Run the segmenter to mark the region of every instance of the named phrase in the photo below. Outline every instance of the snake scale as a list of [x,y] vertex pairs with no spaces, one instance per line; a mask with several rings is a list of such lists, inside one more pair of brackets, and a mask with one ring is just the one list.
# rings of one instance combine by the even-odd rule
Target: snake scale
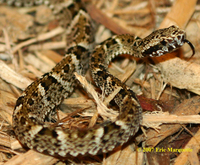
[[[59,6],[64,6],[60,11],[65,10],[61,13],[66,13],[70,20],[66,31],[67,45],[66,54],[62,61],[57,64],[51,71],[45,74],[27,87],[17,101],[13,114],[13,128],[17,138],[24,146],[42,153],[57,157],[65,157],[69,155],[75,156],[88,154],[95,155],[101,153],[106,153],[112,150],[117,146],[123,144],[138,131],[142,118],[142,109],[138,100],[134,92],[122,82],[107,71],[108,66],[111,60],[117,56],[123,54],[128,54],[137,58],[160,56],[173,51],[181,47],[186,41],[194,51],[193,46],[187,39],[184,31],[175,26],[155,31],[143,39],[129,34],[115,35],[95,47],[91,54],[92,45],[94,41],[93,37],[92,23],[91,19],[85,10],[84,6],[80,0],[73,1],[69,0],[66,2],[63,0],[56,1],[46,0],[7,0],[8,5],[23,6],[28,6],[46,4],[51,7],[54,12],[58,12]],[[88,66],[88,59],[90,59],[90,68],[93,79],[98,87],[105,93],[106,97],[112,94],[117,87],[121,90],[115,95],[114,100],[118,106],[119,114],[114,122],[106,121],[99,125],[89,129],[80,129],[72,130],[54,126],[50,126],[44,122],[54,113],[57,106],[60,105],[63,99],[68,97],[73,91],[76,83],[74,72],[78,72],[80,75],[84,73]]]

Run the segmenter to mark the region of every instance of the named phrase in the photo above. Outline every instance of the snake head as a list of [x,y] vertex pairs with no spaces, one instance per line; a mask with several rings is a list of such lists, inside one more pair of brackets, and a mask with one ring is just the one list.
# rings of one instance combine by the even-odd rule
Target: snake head
[[164,29],[160,29],[155,31],[141,41],[140,46],[141,53],[143,57],[150,57],[161,56],[167,53],[173,52],[174,51],[181,47],[185,42],[188,43],[191,48],[193,52],[193,56],[195,52],[194,46],[186,39],[186,35],[185,31],[174,25]]

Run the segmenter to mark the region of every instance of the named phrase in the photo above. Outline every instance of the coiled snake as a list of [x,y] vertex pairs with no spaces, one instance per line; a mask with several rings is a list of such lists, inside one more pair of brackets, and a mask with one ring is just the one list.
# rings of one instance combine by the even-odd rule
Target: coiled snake
[[[93,42],[91,20],[84,8],[80,0],[74,1],[70,0],[66,2],[62,1],[40,0],[8,0],[7,3],[11,5],[21,6],[22,5],[27,6],[45,3],[51,7],[56,13],[56,4],[63,3],[63,9],[67,13],[71,20],[67,29],[67,49],[66,54],[62,61],[57,64],[51,71],[45,74],[39,79],[30,84],[18,99],[13,114],[13,128],[17,138],[23,145],[31,149],[53,156],[65,157],[68,155],[76,156],[80,155],[104,153],[113,150],[116,146],[121,145],[137,132],[142,119],[142,109],[135,93],[119,80],[107,71],[108,65],[111,60],[117,56],[123,54],[128,54],[137,58],[160,56],[173,51],[181,47],[186,41],[194,51],[193,45],[186,39],[185,32],[177,27],[173,26],[155,31],[143,39],[128,34],[120,35],[116,35],[108,39],[96,47],[91,54],[89,53]],[[52,113],[59,104],[73,92],[75,85],[75,80],[74,71],[83,74],[87,67],[89,56],[90,56],[90,69],[94,80],[97,86],[100,87],[107,97],[117,88],[121,90],[115,95],[114,100],[118,106],[119,114],[114,122],[107,121],[98,126],[88,129],[81,129],[73,130],[50,126],[45,123],[46,119],[51,117]]]

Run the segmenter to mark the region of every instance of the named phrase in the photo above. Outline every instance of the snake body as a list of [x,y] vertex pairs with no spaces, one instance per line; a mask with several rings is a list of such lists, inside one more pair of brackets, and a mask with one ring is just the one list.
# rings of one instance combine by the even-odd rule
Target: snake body
[[[62,61],[57,64],[51,71],[45,74],[39,79],[30,84],[18,99],[13,114],[13,128],[17,138],[23,145],[31,149],[53,156],[65,157],[69,155],[76,156],[89,154],[94,155],[111,151],[117,146],[123,144],[138,131],[142,118],[142,109],[138,100],[134,92],[127,86],[107,71],[108,65],[112,59],[121,54],[128,54],[137,58],[160,56],[173,51],[181,47],[186,41],[186,36],[184,31],[175,26],[155,31],[143,39],[128,34],[120,35],[116,35],[108,39],[96,47],[90,55],[91,46],[93,42],[91,20],[84,8],[80,0],[73,1],[69,0],[65,5],[65,9],[70,16],[71,20],[67,29],[67,47],[66,54]],[[89,129],[79,129],[73,130],[50,126],[44,122],[55,112],[55,108],[61,103],[63,99],[68,97],[73,91],[76,83],[74,72],[81,74],[87,69],[89,57],[90,59],[90,68],[93,79],[98,87],[105,93],[106,97],[112,94],[115,89],[120,88],[120,91],[115,95],[114,100],[118,106],[119,114],[114,122],[108,121]],[[54,2],[49,0],[11,0],[7,1],[10,5],[25,6],[36,5],[44,3],[50,4],[52,8]],[[62,1],[58,3],[64,3]]]

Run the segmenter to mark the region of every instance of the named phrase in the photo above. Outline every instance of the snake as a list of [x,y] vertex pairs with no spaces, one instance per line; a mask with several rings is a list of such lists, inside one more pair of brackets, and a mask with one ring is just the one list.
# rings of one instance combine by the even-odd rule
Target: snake
[[[45,4],[49,6],[56,13],[62,12],[66,14],[70,21],[66,25],[66,35],[67,41],[65,57],[49,72],[44,74],[41,78],[37,79],[26,88],[16,102],[13,114],[13,129],[17,138],[22,145],[41,153],[56,157],[62,157],[83,155],[84,156],[88,154],[95,155],[111,151],[118,146],[125,143],[133,136],[137,133],[142,122],[142,109],[139,101],[135,93],[126,85],[108,71],[108,65],[115,57],[123,54],[127,54],[134,57],[140,58],[161,56],[179,49],[185,43],[189,44],[194,53],[194,48],[190,41],[187,40],[185,31],[174,25],[167,28],[156,30],[146,37],[142,39],[139,37],[129,34],[115,35],[94,47],[93,28],[92,21],[86,10],[81,0],[70,0],[66,1],[62,0],[57,1],[49,0],[7,0],[8,5],[23,6],[29,6]],[[107,120],[91,128],[72,129],[49,125],[46,121],[51,120],[52,115],[56,113],[56,108],[61,104],[63,100],[72,94],[77,83],[74,72],[84,75],[89,67],[93,79],[97,87],[100,88],[107,98],[117,89],[120,89],[113,99],[117,106],[117,110],[119,114],[114,121]]]

